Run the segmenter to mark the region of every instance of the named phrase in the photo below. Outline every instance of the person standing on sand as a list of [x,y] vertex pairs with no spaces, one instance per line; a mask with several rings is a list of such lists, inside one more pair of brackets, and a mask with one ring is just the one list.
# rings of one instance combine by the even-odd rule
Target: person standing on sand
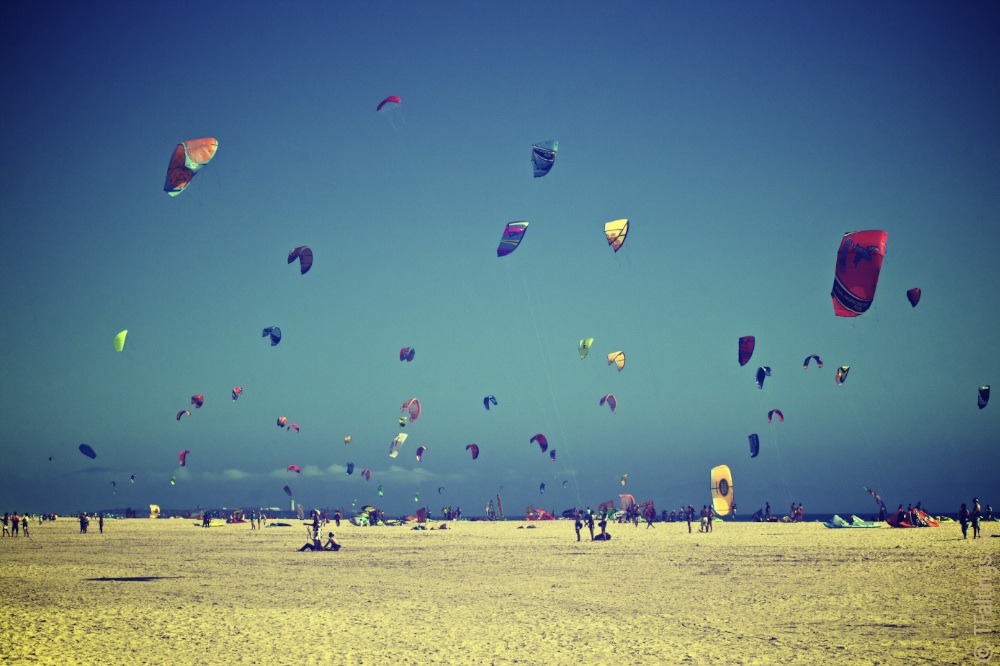
[[[978,498],[974,498],[971,513],[971,519],[973,530],[973,539],[981,538],[980,529],[981,507]],[[16,521],[16,514],[15,519]]]
[[594,526],[595,526],[593,514],[590,512],[588,512],[586,518],[587,526],[589,530],[592,542],[594,539]]
[[607,523],[607,509],[603,513],[602,511],[601,519],[598,525],[601,531],[601,538],[607,541],[607,535],[606,531]]
[[9,522],[10,518],[9,513],[5,512],[3,517],[3,521],[2,536],[11,536],[9,529]]
[[963,539],[968,539],[967,535],[969,523],[970,513],[965,503],[962,503],[958,516],[963,536]]
[[685,512],[689,534],[692,532],[692,523],[694,512],[693,505],[689,504]]
[[578,542],[581,541],[581,532],[583,524],[579,511],[576,512],[575,519],[575,530]]
[[28,516],[26,513],[22,518],[21,525],[24,538],[25,537],[29,537],[29,521]]
[[12,523],[12,536],[16,538],[19,534],[20,518],[15,511],[11,519]]
[[714,508],[712,505],[708,505],[708,511],[707,532],[712,532],[714,519],[715,517]]
[[765,516],[765,521],[770,522],[771,518],[771,508],[768,502],[766,502],[765,505],[765,511],[764,518]]

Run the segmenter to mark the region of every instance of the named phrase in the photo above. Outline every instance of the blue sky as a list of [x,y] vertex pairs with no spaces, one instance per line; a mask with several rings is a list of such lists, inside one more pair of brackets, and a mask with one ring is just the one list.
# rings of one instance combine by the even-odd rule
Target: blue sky
[[[0,298],[7,325],[0,402],[3,510],[36,511],[115,506],[287,506],[283,484],[307,507],[376,502],[392,515],[452,504],[476,514],[500,487],[511,515],[530,503],[559,511],[631,493],[665,508],[709,501],[709,468],[729,464],[741,513],[803,501],[807,512],[874,510],[861,486],[874,486],[891,505],[921,500],[933,511],[955,511],[961,501],[998,498],[1000,419],[994,405],[977,410],[976,389],[1000,378],[993,342],[1000,322],[997,211],[1000,207],[1000,54],[995,47],[1000,11],[993,3],[535,3],[516,5],[380,3],[182,3],[156,7],[124,4],[4,7],[1,19],[3,61]],[[860,319],[836,318],[829,297],[839,239],[860,228],[889,232],[876,302]],[[178,142],[206,135],[219,139],[217,156],[176,199],[162,192],[167,160]],[[387,456],[402,401],[418,396],[424,411],[397,460]],[[546,178],[532,178],[530,144],[558,139],[556,166]],[[507,221],[531,222],[522,246],[503,259],[494,252]],[[625,217],[631,234],[617,255],[605,243],[603,223]],[[306,276],[285,262],[290,247],[312,246],[316,264]],[[755,334],[758,349],[746,368],[736,363],[737,339]],[[555,464],[528,442],[540,431],[558,452]],[[280,325],[285,338],[273,349],[259,335],[267,325]],[[178,423],[173,417],[198,392],[206,404]],[[404,100],[390,115],[374,111],[390,93]],[[581,337],[595,337],[592,354],[581,362],[576,347]],[[348,462],[373,471],[370,483],[344,471]],[[759,364],[773,368],[763,391],[753,385]],[[618,349],[629,359],[619,374],[605,360]],[[904,292],[917,285],[924,291],[920,306],[911,309]],[[751,461],[746,436],[759,433],[762,454]],[[302,427],[298,435],[275,427],[282,414]],[[112,338],[127,327],[127,351],[114,353]],[[615,415],[597,403],[608,392],[620,400]],[[821,354],[825,367],[802,370],[804,356]],[[839,365],[852,366],[845,386],[832,381]],[[417,349],[413,363],[398,362],[403,345]],[[785,423],[767,424],[771,408],[783,409]],[[76,451],[84,441],[99,453],[93,461]],[[491,393],[500,403],[487,413],[481,399]],[[475,462],[464,449],[472,441],[483,451]],[[187,468],[176,465],[180,449],[191,450]]]

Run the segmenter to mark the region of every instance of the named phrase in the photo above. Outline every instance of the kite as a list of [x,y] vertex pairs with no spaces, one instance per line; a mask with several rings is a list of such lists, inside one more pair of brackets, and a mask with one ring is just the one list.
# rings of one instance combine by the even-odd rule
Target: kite
[[289,430],[294,429],[297,433],[300,432],[300,428],[297,424],[293,423],[289,425],[288,425],[286,429],[286,431],[291,431]]
[[780,422],[784,422],[783,414],[780,409],[772,409],[768,414],[768,422],[771,423],[773,416],[777,416]]
[[285,427],[287,423],[287,417],[283,416],[277,418],[277,424],[278,428]]
[[728,515],[734,503],[733,483],[730,469],[725,465],[721,465],[711,469],[711,487],[713,498],[713,505],[716,515],[723,517]]
[[136,475],[134,474],[132,474],[130,478],[131,483],[134,484],[135,482]]
[[350,443],[352,441],[352,437],[350,436],[346,436],[344,439],[344,443],[345,445]]
[[739,338],[738,351],[738,356],[739,364],[741,367],[748,363],[753,353],[755,346],[755,336],[744,336]]
[[525,221],[510,222],[506,226],[499,245],[497,249],[497,256],[502,257],[507,255],[514,251],[523,238],[529,223]]
[[494,407],[498,404],[496,399],[492,394],[483,398],[483,402],[484,406],[487,411],[490,409],[491,402]]
[[554,462],[556,459],[556,449],[552,449],[549,453],[550,460]]
[[544,494],[545,490],[545,484],[546,483],[542,482],[539,487],[539,490],[540,494]]
[[124,345],[128,330],[126,329],[117,334],[114,339],[114,347],[117,352],[123,351]]
[[759,367],[756,373],[756,384],[758,388],[762,390],[765,378],[771,375],[771,371],[770,367]]
[[196,394],[191,397],[191,404],[195,405],[196,409],[201,407],[204,402],[204,396],[201,394]]
[[295,259],[299,259],[300,265],[300,274],[305,275],[310,269],[313,262],[313,251],[307,246],[301,246],[292,249],[288,255],[287,263],[291,264]]
[[471,451],[471,455],[473,460],[477,459],[479,455],[479,447],[474,443],[473,443],[466,446],[466,450]]
[[384,496],[383,490],[383,486],[379,484],[378,489],[378,494],[380,497]]
[[398,433],[393,439],[390,445],[390,450],[389,457],[393,458],[397,457],[398,453],[408,436],[406,433]]
[[283,489],[287,496],[291,497],[292,496],[292,492],[289,486],[285,485]]
[[535,178],[543,177],[549,172],[554,164],[558,149],[558,141],[550,140],[533,144],[531,158]]
[[400,350],[399,357],[399,361],[412,361],[415,355],[415,349],[410,347],[404,347]]
[[361,473],[361,475],[367,480],[365,481],[370,481],[371,473],[370,469],[366,467]]
[[189,450],[182,450],[179,455],[179,465],[183,467],[186,466],[186,459],[189,453]]
[[849,372],[850,366],[841,366],[837,371],[835,378],[836,384],[840,385],[845,382]]
[[604,229],[608,243],[616,253],[622,246],[625,241],[629,227],[629,221],[626,219],[620,219],[606,223]]
[[299,476],[301,475],[301,471],[299,467],[299,466],[292,464],[294,465],[289,465],[286,470],[286,474],[290,471],[294,471],[298,477]]
[[401,103],[401,97],[394,95],[390,95],[383,100],[379,103],[376,110],[380,111],[388,104],[395,104],[397,105]]
[[548,447],[548,443],[546,438],[543,434],[539,433],[532,437],[529,441],[529,443],[533,443],[537,442],[542,452],[545,453]]
[[180,411],[176,414],[176,420],[180,420],[182,415],[186,415],[190,416],[191,412],[190,411],[185,409]]
[[614,413],[617,407],[617,400],[615,396],[611,394],[608,394],[600,399],[600,406],[608,405],[612,413]]
[[564,480],[562,484],[562,487],[565,489],[567,487],[568,481],[569,480]]
[[979,409],[984,409],[987,405],[989,400],[990,390],[990,385],[986,385],[979,387],[978,392],[978,405]]
[[421,445],[417,447],[416,454],[416,460],[421,463],[423,454],[427,449],[426,446]]
[[609,354],[608,357],[608,365],[611,365],[613,362],[617,367],[618,371],[622,370],[625,364],[625,354],[621,351],[617,351]]
[[803,363],[803,368],[808,369],[810,360],[814,360],[817,368],[823,368],[823,361],[819,355],[814,354],[806,357]]
[[594,338],[586,338],[580,340],[579,345],[579,352],[581,360],[585,359],[594,341]]
[[414,496],[414,502],[419,502],[419,492],[416,492]]
[[851,317],[859,316],[868,310],[873,301],[886,248],[887,232],[879,230],[871,230],[848,233],[843,237],[838,253],[833,286],[831,296],[836,316]]
[[873,489],[867,488],[868,487],[863,487],[865,491],[867,491],[880,506],[882,509],[886,509],[883,501],[879,494]]
[[187,187],[197,172],[212,160],[218,148],[218,141],[213,138],[202,138],[193,140],[185,141],[177,145],[169,161],[164,189],[170,196],[176,196]]
[[439,487],[438,490],[439,495],[442,494],[443,494],[444,487]]
[[417,398],[413,398],[401,404],[400,412],[408,412],[410,422],[412,423],[417,421],[421,413],[421,406],[419,401]]
[[78,448],[82,454],[92,459],[96,459],[96,453],[92,447],[87,444],[80,444]]
[[920,300],[921,296],[921,288],[911,288],[906,293],[907,297],[912,307],[916,307]]
[[270,342],[271,346],[276,346],[280,342],[282,335],[279,327],[275,326],[271,326],[263,329],[262,333],[262,337],[266,337],[270,336]]
[[348,462],[346,467],[347,473],[348,475],[352,475],[354,470],[355,466],[353,462]]
[[171,477],[170,482],[171,485],[176,485],[176,477]]
[[759,450],[759,436],[755,433],[748,436],[748,440],[749,439],[751,458],[757,457]]
[[238,400],[243,390],[241,386],[237,386],[232,389],[232,399],[234,402]]
[[623,487],[626,486],[627,480],[629,475],[626,473],[622,475],[620,482]]

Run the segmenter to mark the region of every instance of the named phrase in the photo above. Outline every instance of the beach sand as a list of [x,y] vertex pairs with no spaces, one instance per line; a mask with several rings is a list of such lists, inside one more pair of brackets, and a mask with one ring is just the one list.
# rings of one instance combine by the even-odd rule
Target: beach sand
[[[820,524],[718,524],[712,534],[688,534],[686,524],[657,523],[655,528],[612,525],[610,542],[576,541],[572,522],[457,522],[445,530],[414,531],[409,527],[330,527],[344,548],[339,552],[297,552],[307,536],[303,524],[254,531],[246,524],[198,529],[191,520],[108,520],[101,536],[94,520],[86,536],[71,517],[31,527],[31,539],[0,539],[0,662],[7,664],[652,664],[973,664],[976,645],[1000,648],[1000,634],[974,635],[977,585],[986,580],[996,609],[998,577],[979,565],[985,555],[1000,565],[1000,530],[996,523],[984,524],[984,539],[963,541],[957,523],[934,529],[826,529]],[[987,620],[1000,626],[993,610]]]

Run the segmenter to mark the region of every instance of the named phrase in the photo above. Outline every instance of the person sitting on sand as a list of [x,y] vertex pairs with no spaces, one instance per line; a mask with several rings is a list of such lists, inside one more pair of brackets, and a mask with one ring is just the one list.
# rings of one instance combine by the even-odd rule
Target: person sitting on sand
[[334,533],[329,531],[327,541],[323,544],[322,549],[326,550],[339,551],[342,546],[334,540]]
[[307,550],[312,551],[317,551],[322,550],[322,543],[318,535],[313,535],[312,533],[311,526],[307,526],[307,542],[300,548],[298,552],[303,552]]

